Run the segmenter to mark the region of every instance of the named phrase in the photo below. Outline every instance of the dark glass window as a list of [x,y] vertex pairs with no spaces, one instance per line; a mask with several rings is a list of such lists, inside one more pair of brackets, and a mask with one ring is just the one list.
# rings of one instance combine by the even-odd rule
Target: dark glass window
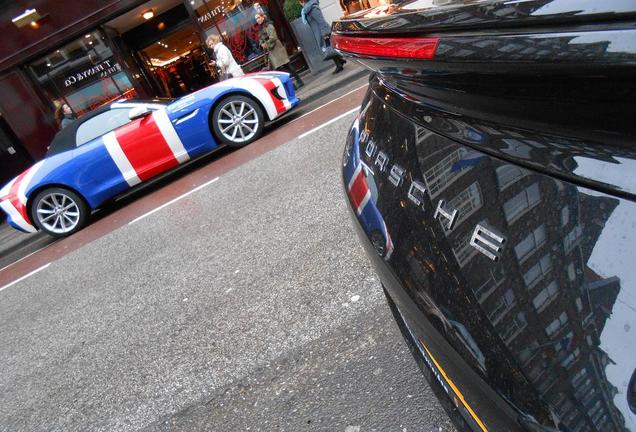
[[288,53],[292,53],[297,50],[286,20],[278,3],[267,0],[244,0],[240,2],[235,2],[227,0],[190,0],[185,3],[194,13],[200,26],[204,29],[206,37],[212,34],[222,35],[224,43],[231,51],[235,60],[240,64],[249,63],[265,54],[259,43],[261,30],[255,19],[256,12],[263,12],[273,24],[282,43],[287,49]]
[[67,102],[75,115],[79,116],[91,110],[117,99],[131,98],[136,94],[129,78],[113,55],[112,51],[107,45],[100,32],[93,31],[50,53],[29,65],[30,70],[36,80],[55,108]]

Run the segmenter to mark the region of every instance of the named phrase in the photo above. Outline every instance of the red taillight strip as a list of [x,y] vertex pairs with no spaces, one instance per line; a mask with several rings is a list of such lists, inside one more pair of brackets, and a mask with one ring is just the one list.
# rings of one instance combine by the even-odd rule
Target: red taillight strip
[[331,34],[331,42],[333,47],[344,52],[366,56],[414,59],[433,59],[440,38],[393,37],[361,37],[338,34]]

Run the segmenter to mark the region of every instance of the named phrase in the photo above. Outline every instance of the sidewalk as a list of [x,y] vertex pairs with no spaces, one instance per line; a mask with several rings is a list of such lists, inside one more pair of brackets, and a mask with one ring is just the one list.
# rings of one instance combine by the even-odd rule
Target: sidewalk
[[335,67],[313,74],[307,71],[300,75],[306,85],[297,91],[297,95],[303,104],[305,104],[324,96],[339,89],[356,80],[364,77],[368,75],[369,71],[360,65],[352,61],[347,61],[342,72],[334,75],[332,72]]
[[[40,240],[44,239],[48,236],[40,232],[31,234],[23,233],[13,228],[3,220],[0,224],[0,270],[11,262],[10,255],[14,252],[30,244]],[[0,212],[0,216],[4,219],[5,215],[4,212]]]

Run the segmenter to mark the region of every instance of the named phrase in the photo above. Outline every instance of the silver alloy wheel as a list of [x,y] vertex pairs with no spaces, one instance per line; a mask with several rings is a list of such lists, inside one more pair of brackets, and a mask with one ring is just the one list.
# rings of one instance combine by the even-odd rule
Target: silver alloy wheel
[[227,139],[233,142],[240,143],[248,141],[257,133],[259,125],[259,119],[256,111],[251,105],[244,101],[238,100],[234,101],[228,101],[220,110],[218,116],[218,124],[221,134]]
[[39,222],[43,227],[52,232],[58,234],[64,234],[70,232],[78,225],[80,218],[80,209],[77,203],[70,197],[63,193],[57,192],[53,192],[46,195],[37,203],[36,214]]

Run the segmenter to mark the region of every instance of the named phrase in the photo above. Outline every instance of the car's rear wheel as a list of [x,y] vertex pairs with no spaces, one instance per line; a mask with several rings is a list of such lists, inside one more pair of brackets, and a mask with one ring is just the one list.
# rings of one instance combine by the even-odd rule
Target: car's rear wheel
[[250,98],[239,95],[231,95],[220,102],[215,108],[212,115],[212,125],[214,133],[217,139],[223,143],[235,147],[240,147],[248,144],[259,138],[262,133],[264,126],[264,119],[263,112],[257,102]]
[[74,233],[84,227],[87,221],[90,211],[84,200],[77,194],[69,190],[61,188],[49,188],[38,193],[32,203],[31,210],[32,220],[39,229],[54,237],[65,237]]

